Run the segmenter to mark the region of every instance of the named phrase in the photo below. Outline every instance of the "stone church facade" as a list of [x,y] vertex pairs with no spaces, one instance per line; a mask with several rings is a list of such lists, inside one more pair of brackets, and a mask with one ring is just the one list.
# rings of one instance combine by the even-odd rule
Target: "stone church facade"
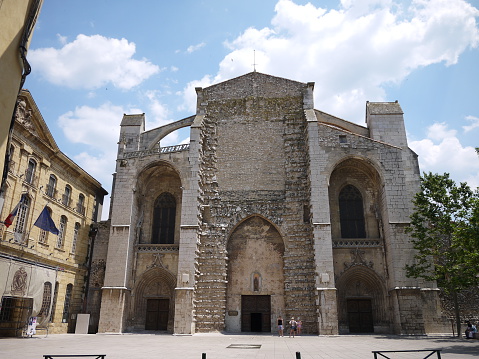
[[[303,83],[254,72],[205,88],[197,88],[197,110],[194,116],[145,132],[145,115],[123,115],[109,221],[104,232],[103,256],[94,257],[94,265],[103,261],[104,276],[96,285],[102,297],[97,330],[102,333],[161,330],[176,334],[191,334],[201,332],[277,332],[277,316],[301,318],[304,333],[326,335],[357,333],[419,334],[441,332],[445,328],[436,284],[405,277],[404,265],[412,261],[413,249],[405,230],[412,210],[411,200],[419,185],[419,170],[416,154],[408,148],[402,110],[398,103],[366,103],[366,128],[314,109],[313,100],[314,83]],[[189,144],[161,148],[161,138],[185,126],[190,130]]]

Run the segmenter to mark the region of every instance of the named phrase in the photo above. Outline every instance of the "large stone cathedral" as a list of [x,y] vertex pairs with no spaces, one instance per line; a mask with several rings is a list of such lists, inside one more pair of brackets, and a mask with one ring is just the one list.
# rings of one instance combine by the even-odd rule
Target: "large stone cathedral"
[[[314,83],[304,83],[253,72],[206,88],[197,88],[197,109],[194,115],[145,132],[145,114],[125,115],[122,120],[109,221],[104,227],[103,257],[97,253],[93,265],[100,269],[91,285],[97,287],[98,331],[105,333],[133,332],[155,330],[179,334],[206,332],[277,332],[277,317],[301,319],[304,333],[325,335],[360,333],[420,334],[442,332],[444,322],[436,284],[406,277],[404,267],[413,260],[413,250],[406,230],[412,210],[411,200],[419,187],[419,168],[416,154],[408,147],[402,109],[397,102],[366,103],[366,126],[360,126],[315,109],[313,102]],[[161,147],[161,139],[180,128],[190,128],[189,143],[170,147]]]

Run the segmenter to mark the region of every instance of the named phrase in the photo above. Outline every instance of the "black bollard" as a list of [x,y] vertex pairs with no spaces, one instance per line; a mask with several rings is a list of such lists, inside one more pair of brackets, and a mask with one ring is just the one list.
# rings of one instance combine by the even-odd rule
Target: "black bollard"
[[296,352],[296,359],[301,359],[301,356],[300,352]]
[[202,359],[206,359],[206,353],[202,353]]

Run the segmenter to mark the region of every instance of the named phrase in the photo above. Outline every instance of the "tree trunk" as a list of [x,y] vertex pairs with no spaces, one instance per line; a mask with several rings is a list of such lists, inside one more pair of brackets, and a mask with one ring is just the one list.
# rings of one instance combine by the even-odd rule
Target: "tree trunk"
[[453,294],[454,308],[456,321],[457,333],[457,337],[461,337],[462,333],[461,332],[461,327],[460,312],[457,294],[457,293],[454,289]]

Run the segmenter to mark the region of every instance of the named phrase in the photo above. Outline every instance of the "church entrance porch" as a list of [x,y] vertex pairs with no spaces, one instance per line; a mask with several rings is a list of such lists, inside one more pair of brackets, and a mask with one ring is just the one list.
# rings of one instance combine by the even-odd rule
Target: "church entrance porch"
[[271,295],[241,295],[241,332],[271,332]]
[[374,331],[372,309],[372,304],[370,299],[348,299],[347,302],[348,319],[349,325],[349,333],[373,333]]
[[147,309],[145,326],[145,330],[167,330],[168,319],[169,307],[169,299],[147,299]]

